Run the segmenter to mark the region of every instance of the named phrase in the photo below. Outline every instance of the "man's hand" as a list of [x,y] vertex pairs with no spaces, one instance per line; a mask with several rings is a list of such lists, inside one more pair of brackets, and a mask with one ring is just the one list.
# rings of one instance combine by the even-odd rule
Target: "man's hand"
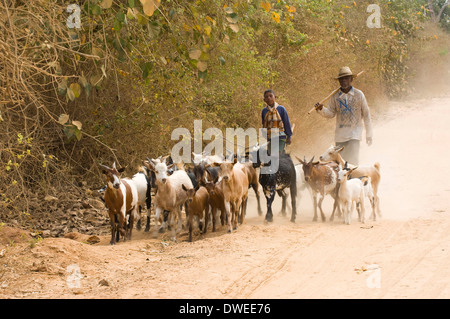
[[319,102],[315,104],[315,108],[317,112],[318,111],[322,110],[323,106],[323,104],[320,104]]
[[286,144],[289,145],[291,144],[291,138],[289,135],[286,139]]
[[372,145],[372,137],[367,137],[366,140],[367,145],[370,146]]

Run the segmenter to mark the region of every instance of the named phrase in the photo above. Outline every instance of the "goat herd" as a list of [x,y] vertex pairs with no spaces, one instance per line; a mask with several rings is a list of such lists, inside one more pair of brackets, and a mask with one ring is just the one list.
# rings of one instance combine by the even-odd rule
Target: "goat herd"
[[278,170],[261,172],[262,167],[268,167],[270,163],[261,162],[260,152],[264,149],[256,144],[251,152],[245,153],[245,160],[241,161],[235,155],[231,161],[216,155],[208,156],[193,153],[193,167],[187,168],[183,163],[179,164],[172,163],[169,156],[144,160],[141,169],[131,178],[119,178],[124,168],[117,169],[115,163],[110,167],[101,164],[107,183],[104,198],[111,224],[111,242],[112,246],[122,235],[124,240],[131,238],[134,222],[137,221],[137,230],[141,229],[141,208],[147,207],[147,219],[145,231],[149,231],[152,199],[152,189],[154,193],[155,224],[160,224],[159,232],[164,232],[167,225],[171,232],[171,239],[176,241],[176,232],[182,228],[182,209],[184,205],[189,236],[191,242],[193,226],[197,224],[201,232],[206,233],[210,217],[212,221],[212,231],[216,231],[216,220],[220,218],[221,226],[227,224],[228,232],[237,229],[238,223],[242,224],[245,218],[249,187],[252,187],[256,195],[259,215],[262,215],[258,188],[260,183],[267,201],[267,212],[264,219],[268,222],[273,222],[272,204],[276,192],[282,199],[282,213],[285,214],[288,194],[285,190],[290,190],[292,211],[290,222],[296,222],[296,201],[297,191],[308,190],[312,197],[314,205],[314,221],[317,221],[317,208],[319,208],[322,221],[326,220],[321,206],[326,195],[332,196],[334,203],[330,221],[334,219],[335,210],[340,216],[342,208],[345,223],[350,224],[354,201],[356,205],[360,222],[365,222],[365,198],[369,199],[372,210],[371,218],[375,221],[376,215],[380,216],[378,189],[380,178],[380,163],[365,167],[349,167],[340,154],[343,148],[331,146],[320,158],[320,162],[302,160],[297,157],[300,163],[295,166],[289,154],[279,154]]

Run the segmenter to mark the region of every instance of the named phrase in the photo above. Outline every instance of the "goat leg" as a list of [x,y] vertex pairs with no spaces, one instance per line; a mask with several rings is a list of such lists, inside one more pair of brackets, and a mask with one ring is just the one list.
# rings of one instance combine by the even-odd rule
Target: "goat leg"
[[233,230],[237,230],[238,227],[237,226],[239,217],[239,213],[242,202],[242,200],[240,199],[238,200],[232,204],[233,218],[232,220],[233,224]]
[[256,196],[257,204],[258,215],[261,216],[262,216],[262,210],[260,202],[260,195],[258,189],[258,185],[256,184],[252,184],[252,187],[254,191]]
[[174,211],[173,211],[169,213],[169,224],[171,227],[171,240],[175,242],[176,240],[176,232],[175,219],[177,215]]
[[142,220],[141,216],[142,208],[139,204],[139,218],[136,224],[136,229],[139,231],[141,231],[142,227],[141,226],[141,218]]
[[113,245],[114,245],[116,241],[115,240],[116,230],[115,215],[111,214],[109,214],[110,219],[111,231],[111,237],[110,244]]
[[193,223],[193,219],[192,216],[188,216],[188,222],[187,220],[188,228],[188,234],[189,232],[188,241],[191,242],[192,242],[192,237],[193,225],[192,227]]
[[316,222],[318,220],[317,209],[318,204],[317,202],[317,198],[318,194],[316,192],[313,196],[313,201],[314,211],[313,222]]
[[[246,198],[242,200],[240,208],[239,223],[242,224],[244,223],[245,215],[246,215],[247,199],[249,198]],[[238,209],[238,214],[239,212],[239,207]]]
[[[326,218],[322,208],[322,203],[324,199],[324,195],[322,194],[321,193],[320,198],[318,204],[318,205],[321,215],[322,222],[325,222],[326,220]],[[334,214],[334,211],[333,212]]]
[[146,226],[144,232],[149,232],[150,228],[150,209],[148,212]]
[[231,203],[228,201],[226,201],[225,204],[225,208],[227,221],[228,227],[228,232],[230,233],[232,232],[231,219],[232,215],[231,208]]
[[[211,211],[212,227],[212,232],[215,232],[216,230],[216,220],[217,208],[215,207],[211,207]],[[206,225],[206,222],[205,223]]]
[[292,209],[290,222],[295,223],[297,211],[296,210],[296,194],[297,190],[296,189],[296,185],[290,187],[291,191],[290,190],[291,196],[291,201]]
[[[204,224],[202,228],[202,233],[205,234],[206,234],[208,226],[210,214],[210,205],[206,205],[205,212],[205,218],[204,218],[205,220]],[[213,219],[214,219],[214,216],[210,217]]]
[[334,201],[332,213],[330,218],[330,222],[334,221],[334,217],[336,209],[339,209],[340,210],[339,206],[339,202],[338,199],[335,198]]
[[130,214],[129,220],[128,231],[128,239],[131,240],[133,227],[134,225],[134,220],[135,212],[133,209]]
[[267,212],[265,218],[266,222],[273,222],[272,204],[274,200],[275,196],[275,190],[273,189],[271,189],[264,192],[265,194],[266,199],[267,203]]
[[282,198],[282,206],[280,214],[284,217],[286,216],[286,209],[287,195],[285,191],[283,190],[277,190],[277,194]]

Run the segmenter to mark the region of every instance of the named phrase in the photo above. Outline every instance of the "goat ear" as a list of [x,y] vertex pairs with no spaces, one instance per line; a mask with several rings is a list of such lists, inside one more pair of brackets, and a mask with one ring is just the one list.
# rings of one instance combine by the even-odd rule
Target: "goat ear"
[[189,190],[184,186],[186,185],[182,184],[182,189],[185,191]]
[[313,162],[312,165],[316,165],[320,163],[320,161],[315,161],[317,162]]
[[237,163],[238,162],[238,158],[235,156],[233,161],[233,165]]
[[171,165],[167,166],[167,169],[171,169],[176,165],[174,164],[169,164]]

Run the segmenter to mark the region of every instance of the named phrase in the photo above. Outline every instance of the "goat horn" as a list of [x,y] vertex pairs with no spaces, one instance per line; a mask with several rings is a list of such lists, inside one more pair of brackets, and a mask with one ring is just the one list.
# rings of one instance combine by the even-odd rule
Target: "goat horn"
[[162,164],[164,162],[166,165],[167,163],[166,162],[167,158],[171,155],[167,155],[161,158],[161,160]]
[[109,170],[111,169],[107,166],[102,164],[99,164],[101,167],[107,170]]

